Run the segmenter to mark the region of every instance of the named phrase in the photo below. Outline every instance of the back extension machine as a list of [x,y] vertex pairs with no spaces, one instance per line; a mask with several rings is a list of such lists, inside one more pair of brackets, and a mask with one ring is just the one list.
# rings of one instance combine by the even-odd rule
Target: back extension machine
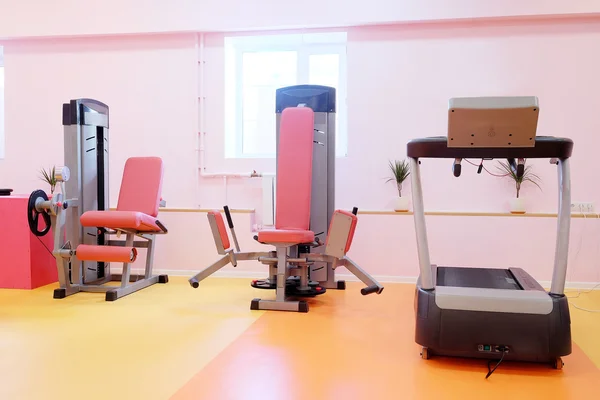
[[[54,255],[57,261],[59,287],[54,292],[54,299],[60,299],[79,292],[106,292],[106,301],[112,301],[156,283],[168,283],[168,275],[157,276],[152,273],[155,235],[166,234],[168,229],[156,218],[160,207],[166,205],[161,198],[163,171],[163,161],[156,157],[133,157],[126,160],[116,211],[109,211],[108,171],[109,115],[108,106],[98,101],[89,99],[77,99],[63,105],[63,113],[65,166],[56,169],[55,178],[61,190],[50,199],[43,190],[32,191],[28,205],[28,219],[30,229],[35,236],[45,236],[51,229],[54,236]],[[147,249],[145,275],[131,275],[130,266],[137,258],[137,248]],[[110,274],[110,262],[123,262],[122,274]],[[112,234],[125,234],[125,240],[109,240]],[[120,286],[103,285],[112,281],[120,281]],[[133,241],[136,237],[144,240]]]
[[[277,152],[275,229],[262,230],[253,238],[261,243],[274,246],[277,250],[266,252],[240,252],[231,216],[227,205],[224,210],[236,249],[232,249],[222,215],[218,210],[207,213],[217,250],[223,257],[191,278],[189,282],[196,289],[200,282],[230,263],[235,267],[238,261],[254,260],[269,266],[269,278],[252,281],[251,285],[258,289],[272,289],[276,291],[275,300],[254,299],[251,303],[251,310],[279,310],[308,312],[308,302],[295,298],[312,297],[325,293],[328,288],[345,289],[345,281],[335,281],[334,270],[342,265],[368,286],[360,290],[363,295],[382,292],[383,287],[345,255],[350,249],[357,222],[357,208],[351,212],[334,209],[335,121],[335,89],[321,86],[300,85],[277,90]],[[317,236],[325,234],[325,243]]]
[[[417,238],[420,272],[415,294],[416,322],[416,342],[422,346],[422,358],[427,359],[433,355],[465,357],[507,360],[547,363],[560,370],[564,366],[561,357],[571,354],[570,317],[567,298],[564,294],[568,254],[570,223],[570,173],[569,162],[573,146],[572,139],[536,136],[539,108],[537,97],[484,97],[480,98],[456,98],[449,101],[448,137],[434,137],[412,140],[407,144],[407,154],[410,158],[415,228]],[[557,236],[553,276],[550,291],[546,292],[536,280],[521,268],[506,269],[438,266],[430,264],[420,177],[420,160],[426,158],[454,158],[453,170],[456,177],[461,176],[461,159],[507,159],[517,176],[523,176],[526,158],[549,158],[551,164],[557,165],[559,191]]]

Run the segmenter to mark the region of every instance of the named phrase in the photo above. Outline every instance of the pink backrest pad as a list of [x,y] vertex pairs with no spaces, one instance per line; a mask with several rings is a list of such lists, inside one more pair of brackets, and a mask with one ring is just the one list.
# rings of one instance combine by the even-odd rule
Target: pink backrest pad
[[331,221],[326,240],[326,246],[329,241],[329,236],[332,230],[331,228],[334,222],[336,214],[342,214],[351,217],[351,223],[345,248],[343,253],[347,253],[350,250],[358,220],[357,216],[350,212],[343,210],[336,210],[333,215]]
[[214,216],[221,241],[222,241],[223,248],[226,250],[230,248],[230,243],[224,222],[222,215],[219,211],[209,211],[209,213],[207,214]]
[[162,186],[163,174],[163,162],[161,158],[157,157],[132,157],[126,161],[123,174],[117,207],[118,211],[131,211],[140,212],[155,217],[158,215]]
[[314,132],[314,111],[307,107],[290,107],[283,110],[280,120],[277,166],[276,201],[276,217],[275,225],[276,229],[301,230],[309,230],[311,201],[313,144]]

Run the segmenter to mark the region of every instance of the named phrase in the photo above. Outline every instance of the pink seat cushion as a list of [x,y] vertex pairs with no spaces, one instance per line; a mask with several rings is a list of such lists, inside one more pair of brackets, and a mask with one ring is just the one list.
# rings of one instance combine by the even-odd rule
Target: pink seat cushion
[[81,225],[85,227],[100,227],[112,229],[130,229],[142,232],[158,232],[163,230],[156,224],[156,218],[140,212],[126,211],[88,211],[83,214],[80,219]]
[[163,162],[161,158],[157,157],[131,157],[125,163],[123,175],[118,199],[117,210],[122,211],[131,211],[140,212],[155,218],[158,214],[161,196],[163,173]]
[[312,243],[314,240],[314,232],[306,230],[292,230],[277,229],[273,230],[264,230],[258,232],[258,241],[262,243],[278,243],[297,244]]

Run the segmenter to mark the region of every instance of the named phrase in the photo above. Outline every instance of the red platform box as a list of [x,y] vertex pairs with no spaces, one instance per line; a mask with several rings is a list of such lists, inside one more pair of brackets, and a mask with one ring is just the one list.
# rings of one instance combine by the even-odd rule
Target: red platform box
[[52,254],[53,246],[53,234],[51,229],[44,237],[37,237],[30,232],[27,216],[27,206],[29,195],[13,195],[9,196],[0,196],[0,288],[23,289],[33,289],[56,282],[58,278],[56,260]]

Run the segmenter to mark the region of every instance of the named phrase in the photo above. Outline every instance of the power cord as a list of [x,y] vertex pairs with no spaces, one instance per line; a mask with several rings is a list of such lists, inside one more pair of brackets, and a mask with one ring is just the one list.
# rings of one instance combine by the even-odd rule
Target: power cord
[[[572,262],[569,262],[569,265],[573,265],[573,267],[569,268],[567,271],[567,280],[570,278],[568,277],[573,275],[572,274],[575,270],[575,268],[577,264],[578,257],[584,240],[586,229],[587,224],[584,223],[580,234],[577,249],[573,258]],[[581,205],[580,206],[578,211],[584,215],[584,219],[586,218]],[[577,297],[579,296],[580,292],[578,291]]]
[[502,355],[500,359],[496,364],[492,370],[491,366],[494,361],[492,360],[488,361],[488,372],[485,378],[486,379],[488,379],[495,371],[502,362],[506,353],[509,352],[507,348],[503,346],[499,346],[498,350],[502,352]]
[[[574,296],[566,296],[570,299],[579,298],[583,294],[589,293],[593,291],[600,286],[600,282],[591,288],[585,291],[577,290],[577,294]],[[593,313],[600,313],[600,310],[594,310],[581,307],[571,302],[571,306],[582,311]],[[580,205],[579,212],[583,215],[584,219],[587,219],[586,214]],[[600,240],[596,247],[596,260],[598,257],[598,253],[600,249]],[[581,247],[581,243],[583,240],[583,231],[582,233],[580,243],[580,245],[576,254],[575,259],[577,256]],[[596,217],[600,219],[600,214],[595,213]]]
[[467,159],[464,159],[466,162],[470,164],[486,171],[489,175],[497,177],[505,177],[509,175],[508,173],[506,174],[500,175],[492,173],[487,169],[483,166],[483,158],[480,164],[476,164]]
[[52,257],[54,257],[54,255],[42,240],[38,236],[34,235],[40,242]]

